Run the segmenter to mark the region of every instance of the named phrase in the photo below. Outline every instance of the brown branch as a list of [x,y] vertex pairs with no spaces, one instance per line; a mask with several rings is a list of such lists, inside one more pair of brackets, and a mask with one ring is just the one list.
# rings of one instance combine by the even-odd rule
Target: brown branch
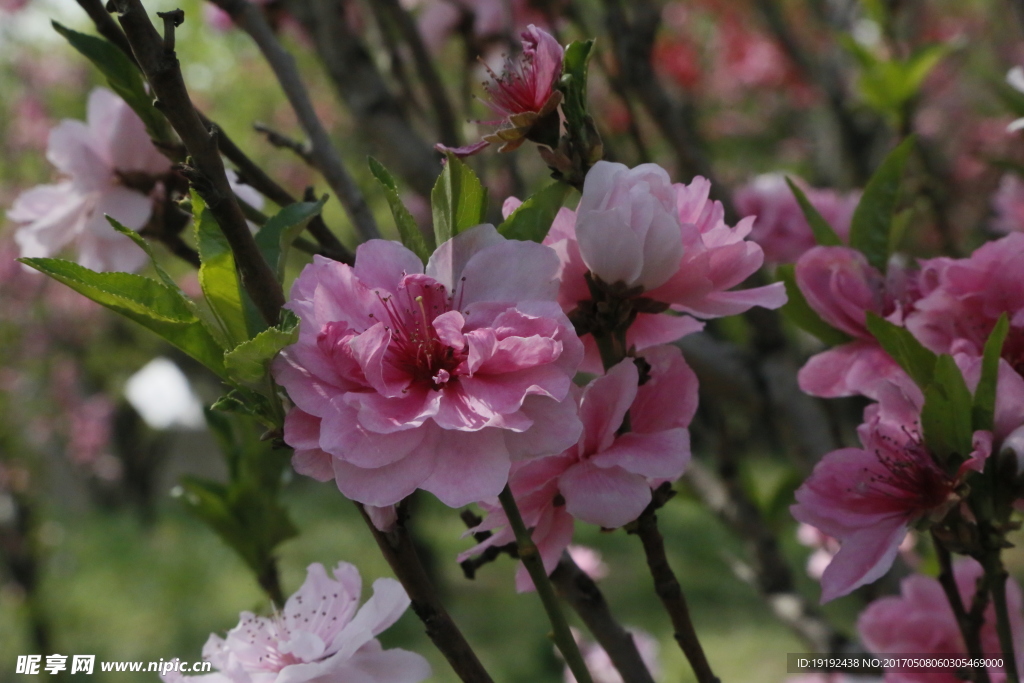
[[655,591],[667,611],[673,626],[675,638],[690,664],[699,683],[720,683],[719,679],[713,674],[694,627],[683,590],[670,565],[665,551],[664,540],[657,526],[656,510],[672,495],[670,487],[666,485],[655,492],[654,500],[637,520],[626,527],[629,533],[637,535],[642,543],[650,572],[654,581]]
[[450,146],[459,146],[460,140],[455,113],[446,89],[432,57],[428,51],[413,17],[398,0],[377,0],[391,15],[400,33],[410,48],[417,73],[422,82],[433,109],[441,143]]
[[404,522],[404,511],[399,507],[399,520],[391,530],[384,532],[376,528],[361,504],[355,503],[389,565],[411,599],[413,610],[424,624],[428,636],[445,657],[463,683],[493,683],[491,678],[441,602],[434,587],[424,569],[412,538]]
[[282,46],[259,9],[246,0],[210,0],[230,15],[234,22],[252,38],[271,67],[310,142],[309,157],[314,166],[321,172],[329,186],[334,192],[350,217],[358,234],[365,240],[374,239],[381,236],[373,216],[360,189],[343,164],[316,112],[296,66],[294,58]]
[[273,146],[282,149],[286,149],[290,151],[300,158],[305,163],[315,168],[311,155],[311,148],[309,144],[300,142],[281,133],[260,122],[256,122],[252,125],[256,131],[264,135],[268,143]]
[[[947,597],[966,645],[970,658],[984,658],[985,656],[981,642],[980,629],[984,619],[984,610],[987,605],[988,591],[984,584],[977,587],[970,612],[965,607],[954,575],[950,552],[933,533],[932,538],[940,568],[938,579]],[[975,683],[990,683],[990,678],[986,667],[977,667],[973,669]]]
[[356,31],[346,21],[343,0],[285,0],[288,11],[297,18],[311,38],[332,82],[359,125],[361,138],[366,140],[384,164],[406,180],[415,192],[428,198],[434,183],[441,169],[438,155],[410,124],[400,102],[390,90]]
[[[232,248],[242,282],[266,322],[272,326],[278,322],[284,296],[272,270],[260,254],[228,181],[218,147],[216,129],[208,129],[193,106],[184,83],[177,57],[154,27],[140,0],[112,0],[119,14],[118,20],[137,60],[150,85],[162,111],[182,141],[191,159],[191,165],[183,172],[206,203]],[[173,34],[174,24],[179,18],[168,12],[165,17],[165,33]]]
[[593,636],[605,651],[625,683],[653,683],[653,679],[637,648],[632,635],[615,620],[603,595],[596,584],[572,559],[566,552],[562,557],[550,578],[560,596],[568,602],[587,626]]

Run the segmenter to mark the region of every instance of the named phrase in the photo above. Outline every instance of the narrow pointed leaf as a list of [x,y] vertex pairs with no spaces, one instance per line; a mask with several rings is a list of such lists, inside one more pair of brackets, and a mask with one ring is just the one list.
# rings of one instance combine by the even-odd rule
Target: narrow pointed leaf
[[914,142],[913,136],[906,139],[890,153],[870,180],[865,188],[860,201],[853,214],[850,232],[850,246],[861,251],[875,268],[884,273],[887,265],[891,240],[890,235],[901,182],[905,166]]
[[431,193],[431,200],[436,244],[440,245],[462,232],[484,222],[487,203],[487,192],[472,169],[450,152],[447,155],[447,162]]
[[294,241],[313,217],[321,212],[328,197],[325,196],[316,202],[298,202],[286,206],[268,220],[255,236],[256,243],[268,264],[274,269],[279,282],[283,282],[287,253]]
[[372,157],[368,157],[368,162],[371,172],[378,181],[383,189],[399,234],[402,244],[412,251],[426,264],[434,249],[427,241],[412,215],[402,201],[399,192],[397,182],[387,169],[378,161]]
[[252,387],[262,386],[267,378],[269,364],[281,349],[294,343],[298,337],[298,328],[294,323],[286,329],[279,327],[271,327],[258,334],[252,339],[244,342],[225,354],[225,366],[230,377],[241,384]]
[[932,383],[937,359],[936,354],[926,348],[906,329],[890,322],[869,311],[866,318],[867,328],[883,348],[924,391]]
[[206,299],[230,346],[234,346],[250,338],[246,320],[241,283],[236,268],[233,253],[227,240],[210,211],[206,211],[203,199],[193,190],[191,198],[196,240],[200,258],[199,282]]
[[981,375],[975,391],[972,411],[975,430],[992,430],[994,425],[994,418],[997,389],[998,368],[1003,346],[1009,331],[1008,315],[1004,312],[1000,317],[987,340],[983,351]]
[[801,189],[787,176],[786,182],[797,201],[810,227],[818,245],[825,246],[842,246],[843,242],[829,223],[811,203]]
[[925,444],[941,463],[945,463],[955,456],[959,462],[968,457],[972,449],[973,434],[971,413],[972,401],[971,394],[957,365],[951,356],[944,354],[939,356],[935,365],[932,383],[924,389],[925,400],[921,415],[921,422]]
[[559,182],[545,187],[524,201],[498,228],[498,232],[508,239],[542,242],[548,233],[556,216],[571,188],[568,184]]

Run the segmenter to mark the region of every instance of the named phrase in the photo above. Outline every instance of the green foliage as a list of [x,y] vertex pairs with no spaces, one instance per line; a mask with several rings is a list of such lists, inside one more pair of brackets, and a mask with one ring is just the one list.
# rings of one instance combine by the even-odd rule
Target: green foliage
[[293,242],[308,224],[310,220],[319,214],[327,200],[326,195],[317,202],[298,202],[286,206],[268,220],[255,236],[256,243],[265,260],[274,270],[279,282],[283,282],[287,253]]
[[571,189],[569,185],[559,182],[541,189],[522,203],[498,228],[498,232],[508,239],[542,242],[548,233],[554,219]]
[[867,105],[889,119],[897,127],[902,126],[907,115],[907,107],[918,95],[925,79],[932,70],[953,48],[947,44],[932,44],[921,47],[905,60],[880,58],[871,51],[848,36],[844,36],[843,44],[856,60],[861,68],[861,73],[857,84],[859,92]]
[[972,415],[975,429],[988,430],[993,430],[997,386],[998,368],[1003,346],[1009,331],[1008,315],[1004,312],[1000,317],[986,342],[983,352],[981,375],[974,395]]
[[567,126],[570,130],[577,131],[585,130],[588,117],[587,110],[587,87],[588,65],[593,53],[594,39],[574,41],[566,47],[563,62],[562,75],[557,86],[564,96],[562,108],[566,118]]
[[487,191],[473,170],[449,151],[446,165],[436,182],[431,194],[432,211],[436,244],[440,245],[462,232],[484,222],[487,205]]
[[42,258],[25,258],[20,261],[59,281],[92,300],[148,328],[203,364],[222,378],[226,378],[223,356],[224,349],[214,338],[205,324],[197,315],[193,304],[177,290],[147,277],[126,273],[97,273],[74,263],[58,259]]
[[426,264],[435,247],[428,244],[410,212],[405,206],[400,197],[396,180],[382,164],[372,157],[368,157],[369,168],[383,189],[403,245],[412,251]]
[[810,202],[803,191],[787,177],[786,182],[797,201],[815,237],[817,244],[824,246],[841,246],[844,244],[832,227],[827,221]]
[[944,354],[938,357],[934,367],[933,380],[924,389],[924,403],[921,413],[921,422],[924,440],[928,448],[940,463],[946,463],[955,457],[957,463],[967,457],[972,449],[972,397],[959,369],[951,356]]
[[293,315],[279,326],[271,327],[261,332],[253,338],[240,344],[225,354],[224,362],[229,377],[240,384],[250,387],[259,387],[267,380],[269,364],[282,349],[296,342],[298,338],[298,321]]
[[892,241],[891,235],[902,176],[911,149],[915,143],[913,136],[906,139],[889,154],[869,181],[852,217],[850,232],[850,245],[864,254],[871,265],[884,273],[886,269]]
[[906,329],[892,323],[869,311],[866,315],[866,326],[871,333],[883,348],[915,382],[924,391],[933,380],[937,359],[936,355],[925,347]]
[[163,283],[180,294],[184,298],[191,303],[185,296],[171,276],[160,266],[156,259],[151,246],[146,239],[136,231],[126,227],[107,214],[105,217],[109,224],[116,230],[130,239],[147,254],[153,267]]
[[778,278],[785,284],[788,300],[781,310],[791,322],[828,345],[833,346],[845,343],[852,340],[847,334],[833,327],[823,320],[809,305],[795,280],[794,265],[787,264],[779,267],[777,271]]
[[71,46],[84,56],[102,72],[111,88],[119,96],[137,113],[144,123],[149,134],[153,139],[167,141],[171,139],[169,128],[166,120],[153,104],[153,97],[146,92],[142,74],[133,62],[116,46],[103,38],[74,31],[53,20],[52,27],[69,42]]
[[194,477],[184,477],[181,483],[187,508],[203,521],[243,558],[260,580],[273,570],[275,548],[298,533],[278,499],[278,495],[283,472],[288,463],[287,451],[274,448],[257,438],[252,425],[245,420],[207,411],[207,422],[227,461],[229,472],[229,484],[223,484]]
[[249,334],[243,301],[243,292],[231,247],[212,214],[206,210],[204,200],[193,190],[190,195],[194,220],[195,238],[201,262],[199,273],[199,283],[226,342],[226,348],[231,348],[248,339]]

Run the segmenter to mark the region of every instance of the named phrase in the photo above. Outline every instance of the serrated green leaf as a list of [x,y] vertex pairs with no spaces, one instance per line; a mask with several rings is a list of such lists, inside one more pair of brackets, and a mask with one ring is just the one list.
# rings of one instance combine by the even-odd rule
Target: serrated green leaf
[[368,157],[368,162],[371,172],[383,188],[402,243],[419,257],[426,264],[434,250],[433,246],[428,244],[426,239],[416,223],[413,217],[402,201],[399,194],[397,182],[387,169],[373,157]]
[[567,184],[559,182],[550,185],[537,192],[522,203],[498,228],[499,233],[509,239],[542,242],[548,233],[555,218],[565,199],[572,188]]
[[972,401],[971,394],[958,367],[951,356],[944,354],[939,356],[934,366],[933,381],[924,390],[924,404],[921,414],[921,423],[925,444],[943,465],[955,457],[957,463],[967,458],[972,449]]
[[219,376],[226,378],[223,357],[224,349],[212,336],[194,312],[188,301],[178,292],[157,281],[138,275],[123,273],[97,273],[74,263],[57,259],[27,258],[20,261],[67,285],[88,298],[150,329],[172,344],[208,367]]
[[785,285],[788,301],[780,310],[791,322],[830,346],[835,346],[851,341],[851,337],[845,333],[833,327],[826,322],[811,308],[797,284],[795,278],[794,265],[787,264],[778,267],[777,276]]
[[256,243],[268,264],[274,269],[279,282],[283,282],[287,253],[289,248],[311,219],[320,213],[327,199],[327,195],[316,202],[298,202],[286,206],[268,220],[255,236]]
[[914,137],[910,136],[889,154],[869,181],[855,210],[851,221],[850,236],[850,246],[862,252],[870,264],[883,273],[886,269],[889,255],[890,235],[901,182],[905,166],[914,142]]
[[814,235],[818,245],[827,246],[842,246],[843,242],[833,228],[808,199],[805,193],[787,176],[786,182],[797,201]]
[[102,72],[113,91],[124,100],[143,121],[149,134],[153,139],[167,141],[171,139],[166,119],[153,104],[153,99],[146,91],[142,74],[132,61],[116,46],[103,38],[74,31],[53,20],[52,27],[68,41],[70,45],[89,60]]
[[267,377],[268,365],[280,350],[294,343],[298,337],[298,326],[293,326],[288,329],[273,327],[268,328],[252,339],[244,342],[225,354],[225,366],[230,377],[241,384],[249,386],[261,386]]
[[925,347],[906,329],[890,322],[871,312],[866,313],[866,327],[883,348],[918,385],[923,391],[932,383],[937,359],[936,355]]
[[146,239],[136,231],[126,227],[109,215],[105,215],[106,221],[116,230],[130,239],[146,253],[149,258],[152,265],[163,283],[180,294],[187,300],[177,283],[173,280],[159,264],[156,259],[151,246]]
[[431,193],[431,200],[436,244],[439,246],[460,233],[484,222],[487,204],[487,192],[472,169],[449,151],[446,156],[447,162]]
[[973,425],[975,430],[992,430],[994,426],[994,418],[996,399],[999,362],[1004,344],[1009,331],[1009,321],[1005,311],[1000,317],[985,343],[983,351],[981,374],[975,390],[972,413],[973,417]]
[[207,211],[203,200],[193,189],[191,195],[195,238],[201,262],[198,278],[201,287],[212,312],[230,348],[248,339],[250,335],[246,320],[243,299],[243,291],[231,247],[211,212]]

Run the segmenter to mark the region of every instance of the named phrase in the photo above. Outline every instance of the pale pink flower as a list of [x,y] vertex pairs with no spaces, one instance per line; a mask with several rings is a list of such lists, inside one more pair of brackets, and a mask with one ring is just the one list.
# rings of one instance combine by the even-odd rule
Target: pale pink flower
[[853,340],[822,352],[809,359],[798,374],[799,387],[811,396],[834,397],[862,394],[873,397],[875,385],[902,371],[896,363],[881,347],[867,329],[867,313],[871,312],[897,324],[901,324],[907,309],[916,297],[915,274],[892,264],[887,278],[870,265],[862,253],[852,248],[816,246],[806,252],[797,262],[795,272],[797,284],[808,303],[826,323],[851,336]]
[[948,353],[958,341],[961,351],[980,355],[988,337],[1002,312],[1009,314],[1010,330],[1003,347],[1002,356],[1018,374],[1024,374],[1024,277],[1024,233],[1014,233],[980,246],[970,257],[962,259],[938,258],[923,262],[919,280],[922,296],[906,319],[906,327],[927,347],[937,353]]
[[152,144],[139,117],[119,98],[107,89],[97,88],[90,94],[86,122],[66,119],[50,132],[47,158],[59,171],[71,178],[54,185],[40,185],[21,194],[8,212],[8,219],[23,224],[14,235],[24,257],[50,257],[72,243],[76,246],[78,263],[90,269],[135,271],[147,262],[147,256],[127,237],[116,232],[105,219],[106,213],[127,227],[139,230],[150,220],[153,202],[146,192],[132,187],[149,188],[171,166]]
[[865,408],[865,422],[857,429],[863,448],[845,448],[826,454],[795,495],[797,503],[790,508],[794,517],[839,541],[841,547],[821,577],[822,602],[830,601],[879,578],[889,569],[912,524],[923,518],[939,521],[960,501],[958,489],[969,471],[981,471],[992,447],[992,433],[979,431],[974,434],[973,450],[952,476],[936,463],[932,455],[923,445],[919,423],[920,392],[908,381],[880,384],[881,401]]
[[[767,262],[774,263],[793,263],[805,252],[817,244],[809,225],[782,174],[773,173],[758,176],[735,191],[734,202],[740,214],[757,216],[749,238],[761,245]],[[794,180],[804,192],[808,199],[844,241],[848,236],[853,213],[860,199],[860,192],[840,193],[834,190],[812,188],[798,180]]]
[[1024,232],[1024,181],[1017,175],[1013,173],[1007,173],[1001,178],[999,187],[992,199],[992,205],[995,215],[990,224],[992,230],[1001,233]]
[[[610,305],[627,317],[628,327],[625,346],[640,349],[670,342],[703,328],[703,324],[691,317],[712,318],[741,313],[756,305],[776,309],[786,301],[782,283],[742,290],[731,290],[759,269],[764,259],[759,245],[747,240],[754,218],[742,219],[734,229],[725,224],[722,204],[709,200],[710,182],[698,176],[689,185],[673,184],[674,198],[665,195],[664,175],[646,165],[630,171],[620,164],[599,161],[588,173],[578,211],[561,209],[544,241],[558,252],[562,265],[559,301],[565,311],[587,328],[599,323],[600,310]],[[601,371],[592,335],[583,338],[587,346],[586,371]],[[504,206],[506,213],[519,204],[513,199]],[[678,230],[678,238],[668,235],[670,226]],[[594,288],[605,300],[598,305]],[[672,218],[665,215],[666,207],[671,207]],[[608,206],[614,210],[593,213]]]
[[431,667],[421,655],[395,648],[384,651],[376,636],[396,622],[411,603],[401,585],[395,579],[383,578],[374,581],[374,596],[358,607],[363,585],[356,566],[342,562],[333,571],[334,578],[329,578],[322,564],[314,563],[308,567],[306,580],[300,589],[288,599],[282,610],[269,618],[242,611],[240,623],[223,638],[212,633],[203,649],[203,658],[214,665],[216,672],[191,679],[174,672],[160,676],[167,683],[187,683],[190,679],[212,683],[317,683],[323,681],[358,681],[362,683],[417,683],[431,676]]
[[[946,595],[937,579],[915,574],[902,580],[900,596],[884,597],[873,602],[861,613],[857,624],[860,637],[867,650],[877,655],[892,655],[911,653],[921,658],[930,655],[963,656],[968,652]],[[1018,662],[1022,662],[1024,651],[1024,603],[1019,585],[1010,578],[1006,586],[1008,607]],[[971,605],[977,581],[983,574],[982,566],[974,560],[964,557],[954,563],[954,576],[962,599],[966,605]],[[962,679],[951,669],[945,672],[930,672],[887,670],[884,683],[959,683]],[[987,657],[998,657],[1002,653],[995,627],[995,610],[990,603],[985,613],[981,633],[982,650]],[[993,683],[1000,683],[1006,679],[1002,667],[988,669]]]
[[[572,629],[573,635],[578,645],[586,667],[590,673],[593,683],[623,683],[623,679],[605,650],[597,643],[590,641],[582,636],[576,629]],[[658,654],[660,649],[659,643],[656,638],[641,629],[633,628],[627,628],[637,648],[638,653],[654,679],[660,678],[661,670]],[[576,679],[567,665],[564,670],[564,683],[576,683]]]
[[569,545],[567,551],[572,559],[580,569],[592,579],[596,581],[607,577],[609,571],[609,567],[603,560],[601,553],[595,549],[588,546],[578,545]]
[[[572,539],[574,519],[613,529],[634,521],[652,500],[651,488],[680,477],[690,460],[688,426],[697,408],[697,379],[677,347],[663,346],[650,349],[641,357],[650,365],[649,379],[638,388],[639,373],[633,359],[626,359],[582,389],[574,390],[584,428],[578,442],[558,455],[514,464],[509,484],[527,526],[534,529],[533,537],[549,574]],[[489,516],[471,532],[502,528],[476,547],[459,555],[461,561],[491,545],[503,545],[515,539],[501,507],[492,503],[482,503]],[[522,566],[517,576],[517,590],[531,590],[532,582]],[[628,410],[631,431],[617,435]]]
[[475,37],[484,41],[505,37],[532,24],[543,27],[547,25],[547,18],[544,12],[534,9],[530,0],[427,0],[409,3],[424,6],[418,17],[418,27],[428,48],[433,52],[439,52],[446,41],[467,18],[472,20],[472,30]]
[[562,100],[562,94],[554,86],[561,73],[564,51],[556,39],[545,31],[531,24],[522,34],[522,53],[514,60],[507,60],[503,73],[499,76],[488,68],[492,81],[484,87],[487,92],[485,102],[501,119],[485,123],[497,126],[497,130],[485,136],[480,142],[457,148],[449,148],[440,144],[435,146],[442,151],[450,151],[461,158],[477,153],[491,143],[500,145],[498,152],[512,152],[529,139],[553,146],[557,141],[559,129],[558,106]]
[[572,401],[565,401],[582,354],[582,346],[556,302],[558,257],[548,248],[536,243],[504,240],[491,225],[481,225],[462,233],[439,247],[425,267],[413,253],[396,242],[375,239],[358,247],[355,267],[318,257],[296,278],[288,306],[301,320],[299,342],[285,350],[273,365],[274,375],[296,406],[286,417],[284,440],[296,449],[293,464],[298,471],[323,481],[334,478],[343,495],[363,503],[383,507],[399,502],[419,487],[431,492],[453,508],[498,494],[506,484],[511,461],[559,452],[577,440],[581,427]]

